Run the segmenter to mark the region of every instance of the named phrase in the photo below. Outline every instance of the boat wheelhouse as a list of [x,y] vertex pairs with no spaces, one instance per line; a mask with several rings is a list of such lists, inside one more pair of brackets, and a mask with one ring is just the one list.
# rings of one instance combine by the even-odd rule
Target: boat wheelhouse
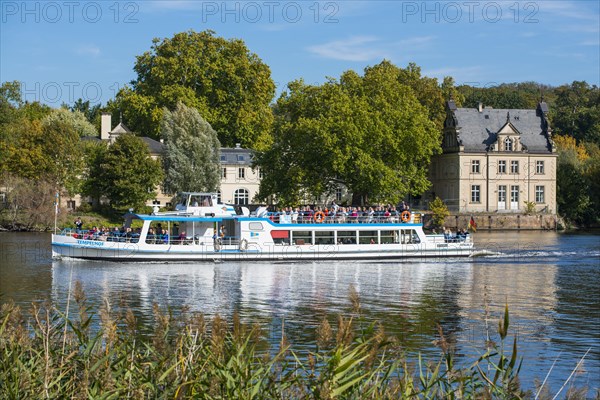
[[174,211],[145,214],[127,213],[122,228],[108,232],[64,230],[60,233],[52,235],[53,256],[89,259],[146,261],[268,260],[363,259],[382,259],[469,256],[474,249],[470,235],[451,238],[440,235],[425,235],[420,214],[354,216],[337,213],[292,214],[270,213],[264,207],[251,214],[247,208],[239,208],[217,203],[217,194],[188,192],[181,194]]

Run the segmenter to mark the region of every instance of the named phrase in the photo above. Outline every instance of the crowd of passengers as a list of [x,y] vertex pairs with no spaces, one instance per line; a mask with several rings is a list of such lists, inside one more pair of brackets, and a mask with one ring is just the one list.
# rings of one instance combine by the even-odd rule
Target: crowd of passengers
[[[141,228],[133,229],[129,227],[120,227],[108,228],[104,227],[98,228],[95,226],[89,230],[84,230],[76,224],[75,236],[88,240],[94,240],[116,242],[138,243],[141,233]],[[185,230],[176,237],[171,238],[167,229],[162,228],[161,223],[154,227],[150,227],[146,236],[146,243],[154,244],[182,243],[187,244],[191,239],[187,237]]]
[[[469,234],[467,230],[465,229],[461,229],[457,231],[456,235],[448,228],[442,227],[445,242],[448,243],[465,242]],[[436,230],[433,230],[433,233],[436,234]]]
[[141,232],[141,228],[133,229],[129,227],[120,227],[108,228],[103,226],[99,228],[97,226],[93,226],[91,230],[83,230],[76,226],[76,235],[86,240],[114,241],[115,242],[125,242],[138,243]]
[[383,206],[348,206],[350,207],[339,206],[333,201],[330,207],[310,206],[277,208],[273,211],[267,214],[273,222],[284,222],[283,216],[287,216],[284,221],[294,223],[311,223],[315,222],[334,223],[374,223],[399,222],[404,212],[411,212],[409,207],[404,201],[396,207],[390,204]]

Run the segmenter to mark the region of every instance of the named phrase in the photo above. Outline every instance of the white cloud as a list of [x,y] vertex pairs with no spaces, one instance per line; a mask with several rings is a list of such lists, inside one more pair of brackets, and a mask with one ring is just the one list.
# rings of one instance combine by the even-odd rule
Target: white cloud
[[386,42],[374,36],[354,36],[344,40],[336,40],[321,44],[308,47],[309,51],[321,57],[339,60],[364,62],[365,61],[386,59],[393,60],[400,57],[393,55],[401,53],[405,56],[409,53],[421,50],[429,46],[435,38],[434,36],[418,36],[402,39],[392,42]]
[[577,20],[595,22],[597,23],[599,18],[596,12],[594,12],[593,7],[594,2],[588,2],[592,4],[591,10],[586,7],[590,5],[583,1],[576,2],[564,1],[545,1],[535,3],[539,8],[540,13],[547,13],[563,18],[567,18]]
[[83,46],[79,46],[76,50],[76,53],[80,55],[85,55],[94,57],[98,57],[101,53],[101,51],[99,47],[95,45],[81,45]]
[[378,38],[371,36],[355,36],[345,40],[337,40],[322,44],[308,47],[309,51],[321,57],[339,60],[350,61],[367,61],[376,59],[389,58],[386,50],[377,47]]

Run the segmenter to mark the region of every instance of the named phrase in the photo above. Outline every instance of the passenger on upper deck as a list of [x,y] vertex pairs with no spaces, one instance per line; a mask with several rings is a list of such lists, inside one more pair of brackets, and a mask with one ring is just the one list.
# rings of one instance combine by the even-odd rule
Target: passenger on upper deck
[[331,204],[331,208],[333,212],[333,214],[334,216],[337,212],[339,207],[336,203],[334,199]]

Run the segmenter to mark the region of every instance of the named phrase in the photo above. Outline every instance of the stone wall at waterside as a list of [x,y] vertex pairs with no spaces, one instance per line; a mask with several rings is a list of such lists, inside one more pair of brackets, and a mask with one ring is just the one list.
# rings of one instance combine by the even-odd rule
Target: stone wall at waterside
[[[559,216],[548,214],[536,214],[490,213],[476,213],[472,214],[452,214],[445,218],[444,226],[453,229],[465,229],[469,226],[469,222],[472,216],[477,226],[476,230],[552,230],[561,229],[564,225]],[[424,223],[426,228],[432,228],[431,214],[424,215]]]

